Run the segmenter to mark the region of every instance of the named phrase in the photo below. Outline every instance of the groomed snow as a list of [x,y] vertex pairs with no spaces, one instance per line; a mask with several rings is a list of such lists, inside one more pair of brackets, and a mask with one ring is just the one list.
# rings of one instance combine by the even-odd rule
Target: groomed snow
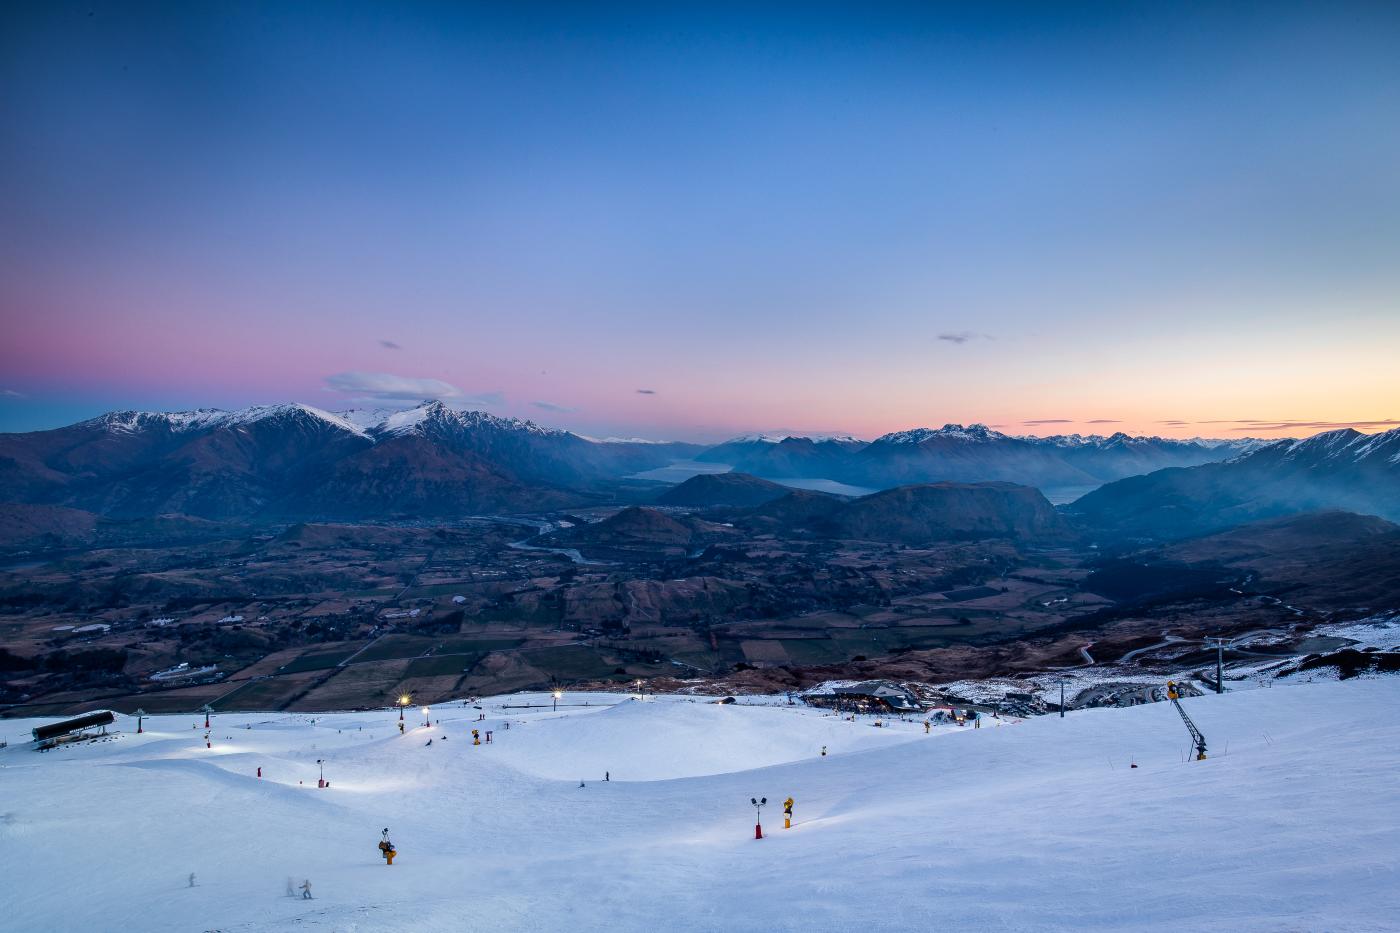
[[[0,720],[0,846],[5,852],[6,930],[515,930],[706,931],[1117,930],[1392,930],[1400,905],[1400,677],[1260,689],[1183,701],[1212,744],[1209,761],[1185,761],[1187,732],[1168,703],[925,733],[916,721],[876,727],[769,700],[760,706],[566,694],[561,709],[504,709],[503,704],[550,703],[546,695],[492,699],[477,709],[457,703],[431,711],[442,724],[424,729],[418,708],[408,710],[408,735],[398,735],[395,712],[216,715],[210,750],[198,716],[149,717],[141,737],[126,716],[112,741],[36,754],[25,741],[36,721]],[[764,841],[753,840],[753,796],[767,796]],[[386,867],[374,845],[387,825],[400,852]],[[285,897],[287,879],[311,881],[314,901]],[[797,798],[795,827],[783,831],[779,800]],[[469,729],[492,729],[492,744],[473,748]],[[324,758],[331,789],[316,789],[317,758]]]

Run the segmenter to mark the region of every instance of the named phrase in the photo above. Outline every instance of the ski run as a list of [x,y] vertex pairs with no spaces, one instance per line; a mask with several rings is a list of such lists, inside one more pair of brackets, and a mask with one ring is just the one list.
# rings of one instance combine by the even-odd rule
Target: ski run
[[[0,832],[6,895],[0,929],[17,931],[486,930],[734,931],[1095,930],[1387,930],[1400,921],[1400,677],[1363,677],[1185,698],[1181,705],[1210,740],[1210,758],[1194,761],[1184,724],[1169,702],[1013,720],[983,717],[980,728],[872,716],[847,717],[769,696],[720,705],[697,697],[563,694],[523,694],[405,710],[402,733],[397,710],[319,714],[214,714],[207,732],[200,714],[135,718],[119,715],[106,736],[35,752],[29,730],[53,720],[0,720]],[[791,829],[783,829],[783,800],[794,799]],[[395,853],[390,865],[380,844],[386,828]]]

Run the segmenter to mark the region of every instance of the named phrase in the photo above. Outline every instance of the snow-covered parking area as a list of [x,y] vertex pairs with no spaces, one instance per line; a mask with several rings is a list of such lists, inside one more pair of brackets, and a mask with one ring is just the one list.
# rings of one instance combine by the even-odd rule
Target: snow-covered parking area
[[[1278,687],[1182,701],[1211,744],[1208,761],[1186,761],[1187,733],[1170,704],[1085,711],[975,729],[843,720],[823,711],[774,703],[717,705],[685,698],[567,695],[556,713],[545,694],[434,707],[430,729],[411,707],[401,736],[397,712],[215,715],[208,749],[199,716],[148,717],[142,736],[126,716],[113,739],[34,753],[26,740],[36,721],[0,720],[0,829],[6,899],[0,929],[17,931],[468,930],[1124,930],[1394,930],[1400,908],[1400,677]],[[375,847],[385,826],[399,851],[389,867]],[[766,797],[763,841],[755,840],[753,797]],[[286,896],[289,882],[310,881],[313,900]],[[793,829],[783,830],[781,800],[796,800]],[[472,745],[471,729],[493,732],[490,744]],[[319,758],[331,787],[317,789]]]

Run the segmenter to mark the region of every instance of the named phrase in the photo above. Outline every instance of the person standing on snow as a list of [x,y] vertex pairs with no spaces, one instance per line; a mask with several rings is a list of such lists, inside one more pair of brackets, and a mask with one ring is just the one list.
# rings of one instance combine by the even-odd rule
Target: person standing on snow
[[302,899],[312,899],[311,887],[309,879],[303,881],[303,883],[300,888],[302,892]]

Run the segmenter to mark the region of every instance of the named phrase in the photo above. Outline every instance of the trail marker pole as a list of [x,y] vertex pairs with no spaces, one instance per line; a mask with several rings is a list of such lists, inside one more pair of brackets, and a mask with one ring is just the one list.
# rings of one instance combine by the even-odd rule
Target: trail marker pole
[[1061,719],[1065,716],[1065,678],[1061,677],[1059,680],[1060,686],[1060,694],[1059,715]]
[[138,708],[135,712],[135,714],[138,718],[138,725],[137,734],[143,734],[143,719],[146,714],[143,709]]

